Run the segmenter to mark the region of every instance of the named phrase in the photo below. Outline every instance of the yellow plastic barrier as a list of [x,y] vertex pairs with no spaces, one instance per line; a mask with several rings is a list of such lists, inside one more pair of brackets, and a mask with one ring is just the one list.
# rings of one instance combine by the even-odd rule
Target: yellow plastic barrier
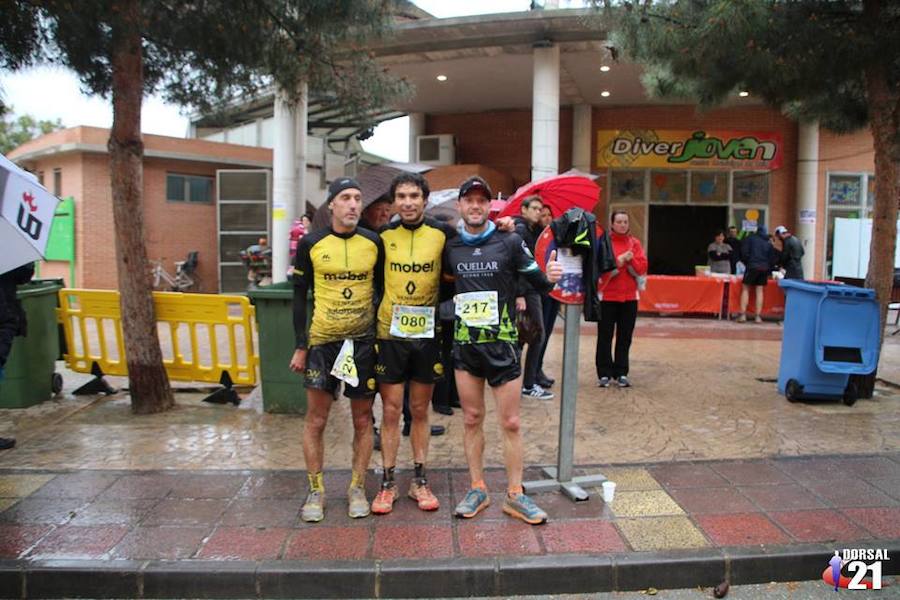
[[[256,385],[258,358],[254,346],[253,307],[245,296],[154,292],[153,296],[164,365],[171,380],[219,383],[223,373],[227,373],[234,384]],[[74,289],[63,289],[59,291],[60,305],[57,316],[64,329],[67,351],[64,356],[67,367],[74,371],[90,373],[95,362],[105,375],[127,376],[118,291]]]

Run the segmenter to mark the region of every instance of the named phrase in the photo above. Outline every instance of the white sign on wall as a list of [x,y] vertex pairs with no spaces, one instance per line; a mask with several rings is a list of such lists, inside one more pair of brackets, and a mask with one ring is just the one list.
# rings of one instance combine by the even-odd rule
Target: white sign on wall
[[[870,253],[872,227],[872,219],[835,218],[832,272],[832,277],[866,278]],[[900,234],[898,234],[898,242],[895,249],[894,268],[900,268]],[[898,230],[900,230],[900,221],[898,221]]]

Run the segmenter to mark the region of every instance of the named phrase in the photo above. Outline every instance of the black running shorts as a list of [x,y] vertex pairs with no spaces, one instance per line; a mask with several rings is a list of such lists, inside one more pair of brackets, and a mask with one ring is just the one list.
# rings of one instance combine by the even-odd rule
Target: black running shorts
[[470,344],[453,344],[453,363],[455,369],[465,371],[476,377],[486,379],[491,387],[496,387],[520,377],[521,371],[520,351],[517,345],[509,342],[497,341],[493,342]]
[[748,269],[744,274],[743,278],[743,282],[745,285],[756,286],[765,286],[767,283],[769,272],[765,270]]
[[382,339],[377,341],[377,361],[375,369],[377,382],[390,384],[401,383],[410,380],[426,384],[432,384],[441,379],[444,372],[439,341],[432,339],[397,340],[386,340]]
[[[329,392],[336,396],[340,380],[331,374],[332,368],[344,342],[338,341],[311,346],[308,350],[306,361],[305,380],[305,387]],[[360,385],[352,387],[344,383],[344,395],[351,399],[362,399],[373,398],[376,392],[375,369],[375,355],[374,340],[370,339],[354,340],[354,361],[356,365]]]

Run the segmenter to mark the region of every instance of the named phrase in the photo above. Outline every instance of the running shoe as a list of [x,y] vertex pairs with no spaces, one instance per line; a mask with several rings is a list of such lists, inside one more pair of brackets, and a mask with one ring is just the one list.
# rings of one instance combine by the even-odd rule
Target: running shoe
[[382,487],[371,504],[371,511],[375,514],[387,514],[391,512],[394,504],[397,499],[397,491],[395,486],[391,486],[389,487]]
[[625,376],[623,375],[618,378],[617,383],[620,388],[624,388],[631,387],[631,385],[629,379]]
[[603,376],[605,377],[601,377],[598,381],[598,387],[604,388],[608,388],[610,385],[611,380],[610,377],[609,377]]
[[352,518],[364,518],[370,514],[370,506],[365,494],[365,490],[361,487],[352,486],[348,490],[348,515]]
[[536,384],[531,387],[522,389],[522,398],[533,398],[541,400],[551,400],[555,397],[553,393],[543,388],[539,385]]
[[324,517],[325,497],[324,492],[318,491],[310,491],[303,505],[301,512],[301,520],[305,522],[317,522],[322,521]]
[[762,323],[763,321],[760,315],[757,315],[755,318],[755,323]]
[[417,502],[419,509],[426,511],[433,511],[438,509],[440,505],[438,500],[432,492],[429,487],[426,480],[412,480],[408,494],[409,497]]
[[742,313],[737,319],[736,321],[740,323],[743,323],[747,321],[747,319],[746,314]]
[[486,490],[479,488],[471,488],[461,502],[455,507],[455,516],[462,518],[471,518],[475,516],[490,505],[490,498]]
[[538,507],[534,501],[523,493],[512,496],[507,495],[503,507],[503,512],[513,517],[534,525],[545,523],[548,518],[547,513]]

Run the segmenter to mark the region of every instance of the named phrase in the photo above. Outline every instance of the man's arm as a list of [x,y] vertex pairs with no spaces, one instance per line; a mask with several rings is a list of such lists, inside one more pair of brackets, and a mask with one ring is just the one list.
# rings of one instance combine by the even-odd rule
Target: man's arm
[[295,256],[292,280],[294,285],[293,304],[293,323],[295,335],[295,349],[306,349],[308,341],[307,312],[307,301],[308,291],[312,285],[313,279],[313,267],[310,255],[310,246],[306,235],[298,245]]
[[562,265],[556,261],[556,250],[552,251],[550,259],[547,264],[547,276],[541,271],[531,252],[524,241],[520,236],[513,234],[508,237],[514,264],[518,273],[527,280],[536,291],[543,293],[549,292],[562,275]]

